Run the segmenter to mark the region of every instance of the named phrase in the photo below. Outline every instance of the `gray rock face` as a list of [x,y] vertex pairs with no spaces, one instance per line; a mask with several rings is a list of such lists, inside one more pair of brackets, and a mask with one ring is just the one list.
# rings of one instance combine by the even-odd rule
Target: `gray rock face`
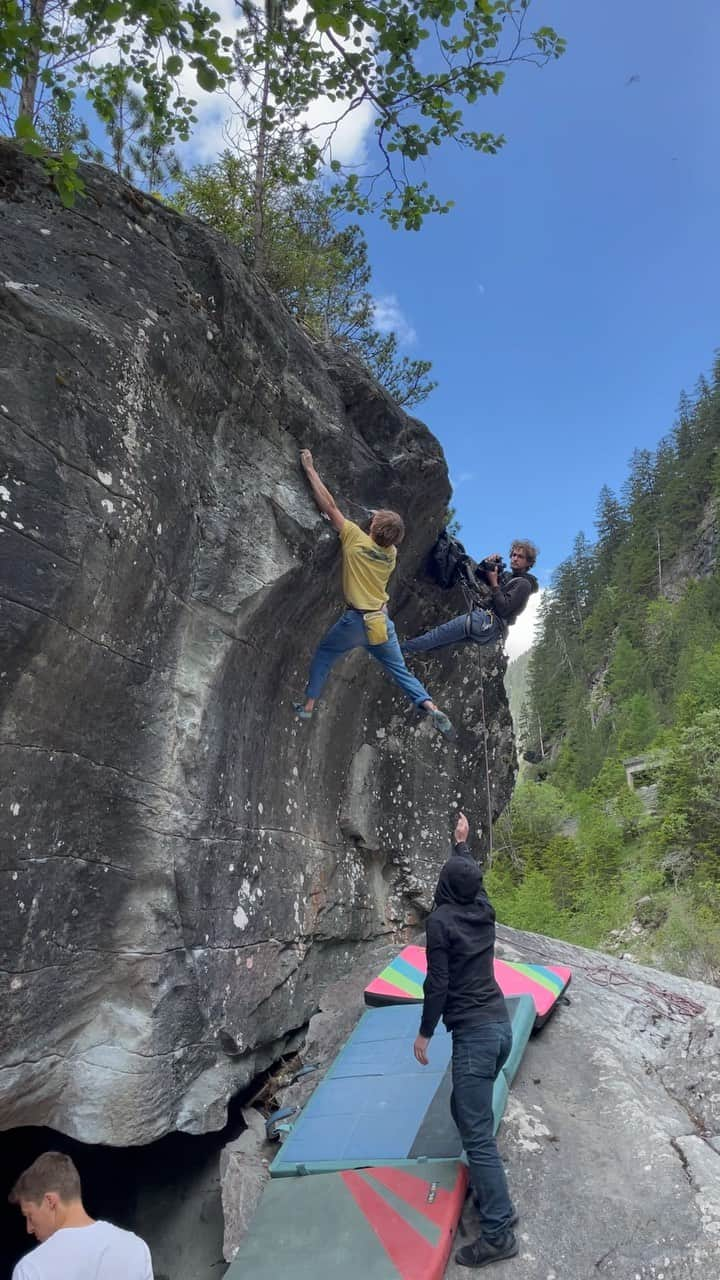
[[[86,198],[72,211],[62,210],[40,168],[0,141],[0,877],[0,958],[5,1016],[0,1055],[0,1124],[47,1124],[88,1142],[139,1145],[176,1128],[197,1133],[223,1125],[227,1099],[293,1043],[318,1004],[319,993],[369,940],[398,935],[416,923],[446,849],[451,816],[459,801],[477,818],[506,804],[516,763],[499,653],[474,650],[416,665],[461,730],[455,745],[438,738],[364,653],[344,660],[312,725],[295,722],[288,704],[302,689],[313,646],[340,611],[338,540],[318,517],[297,463],[299,447],[313,447],[322,473],[351,517],[362,519],[370,505],[398,507],[409,525],[390,602],[402,637],[458,610],[461,602],[435,589],[423,573],[424,558],[442,524],[450,490],[442,451],[427,428],[403,414],[345,354],[316,347],[221,239],[89,166]],[[482,668],[488,737],[484,735],[478,674]]]
[[266,1139],[264,1122],[259,1112],[250,1107],[242,1112],[247,1126],[241,1136],[224,1147],[220,1159],[220,1171],[224,1225],[224,1258],[231,1262],[251,1224],[269,1176],[269,1165],[275,1154],[275,1149]]
[[663,595],[674,603],[681,599],[691,579],[701,580],[711,575],[716,569],[720,547],[720,511],[717,500],[713,497],[707,503],[701,519],[693,546],[680,553],[668,564],[663,566]]

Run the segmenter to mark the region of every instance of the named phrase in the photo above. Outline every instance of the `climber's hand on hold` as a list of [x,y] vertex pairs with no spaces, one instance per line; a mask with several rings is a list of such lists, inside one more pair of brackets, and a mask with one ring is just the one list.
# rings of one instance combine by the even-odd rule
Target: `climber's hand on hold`
[[469,822],[465,815],[460,811],[457,818],[454,835],[454,840],[456,844],[463,843],[467,841],[469,834]]
[[342,529],[346,519],[338,508],[333,496],[318,474],[314,466],[312,452],[304,448],[300,453],[300,461],[306,475],[315,501],[322,515],[326,517],[338,534]]

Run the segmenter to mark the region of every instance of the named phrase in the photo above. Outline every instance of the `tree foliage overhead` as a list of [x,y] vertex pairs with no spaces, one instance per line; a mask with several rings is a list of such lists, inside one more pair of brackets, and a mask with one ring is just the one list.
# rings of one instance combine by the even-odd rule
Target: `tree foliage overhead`
[[[220,32],[218,15],[197,0],[33,0],[0,0],[0,109],[5,123],[31,150],[42,146],[36,126],[46,96],[67,112],[81,93],[104,122],[112,119],[112,72],[120,56],[166,144],[190,136],[196,103],[182,91],[177,77],[190,68],[200,89],[211,92],[230,88],[237,102],[253,103],[247,119],[258,134],[257,162],[262,170],[266,140],[273,131],[294,128],[303,148],[303,176],[312,178],[323,160],[336,172],[347,209],[357,212],[377,207],[393,226],[417,229],[426,214],[450,208],[413,169],[446,142],[492,155],[505,142],[502,135],[477,127],[473,107],[483,96],[498,94],[512,63],[541,65],[563,53],[565,43],[551,27],[528,24],[529,0],[308,0],[304,7],[268,0],[260,7],[247,0],[238,5],[238,25],[234,40]],[[364,179],[355,170],[344,173],[333,149],[336,133],[345,118],[360,109],[369,112],[380,161]],[[307,127],[307,113],[319,100],[328,101],[328,118],[313,131]],[[73,151],[64,151],[61,194],[72,198]]]
[[478,152],[493,154],[506,142],[501,134],[476,128],[471,110],[481,97],[498,94],[511,64],[526,62],[539,67],[564,52],[565,42],[550,26],[528,27],[529,0],[386,0],[308,0],[307,6],[291,8],[276,0],[257,10],[248,0],[244,7],[246,21],[236,34],[235,57],[242,75],[264,88],[256,96],[258,110],[252,122],[259,130],[285,126],[305,118],[309,108],[322,98],[329,102],[326,136],[318,141],[317,131],[304,134],[303,145],[309,174],[322,156],[339,175],[343,164],[332,154],[335,135],[344,118],[362,108],[370,109],[379,160],[374,172],[363,180],[356,171],[345,176],[342,196],[351,212],[378,206],[391,225],[417,230],[427,213],[445,211],[451,206],[431,192],[425,178],[415,179],[411,167],[448,141]]
[[[341,342],[355,351],[376,378],[400,405],[410,408],[422,402],[436,385],[429,378],[432,363],[400,354],[397,334],[377,330],[367,243],[358,224],[344,225],[336,199],[317,181],[297,185],[288,178],[298,161],[294,139],[277,135],[268,146],[261,194],[262,216],[258,224],[255,153],[246,147],[226,149],[217,161],[181,175],[173,202],[181,211],[197,216],[236,243],[293,315],[317,338]],[[256,254],[258,226],[264,242],[261,255]]]
[[[118,57],[125,64],[130,80],[142,94],[148,112],[162,131],[165,144],[175,137],[187,139],[195,122],[194,102],[178,88],[178,77],[185,67],[190,68],[199,87],[211,92],[221,88],[232,71],[231,38],[223,36],[217,25],[218,15],[198,0],[95,0],[0,0],[0,115],[6,128],[21,139],[30,153],[43,155],[42,138],[36,127],[46,105],[53,102],[61,112],[69,112],[80,93],[103,122],[113,118],[113,95]],[[70,203],[81,184],[76,176],[77,155],[68,148],[50,166],[62,197]]]

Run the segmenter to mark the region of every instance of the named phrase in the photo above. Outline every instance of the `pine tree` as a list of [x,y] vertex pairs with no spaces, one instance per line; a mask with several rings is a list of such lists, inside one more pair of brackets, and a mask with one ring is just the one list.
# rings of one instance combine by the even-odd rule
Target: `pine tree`
[[88,127],[70,107],[64,105],[55,98],[40,110],[37,120],[38,133],[49,150],[54,153],[71,151],[85,158],[94,158],[94,151],[91,145]]

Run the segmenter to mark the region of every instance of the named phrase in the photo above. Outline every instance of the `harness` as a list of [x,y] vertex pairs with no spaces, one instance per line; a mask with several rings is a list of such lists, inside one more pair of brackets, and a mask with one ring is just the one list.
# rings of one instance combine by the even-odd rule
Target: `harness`
[[[459,580],[466,607],[465,632],[466,639],[471,637],[472,623],[472,613],[477,609],[482,609],[486,612],[492,613],[500,625],[503,635],[507,635],[508,627],[504,620],[493,609],[492,600],[487,598],[487,588],[479,583],[473,571],[468,567],[462,566],[465,570]],[[500,580],[500,585],[505,585],[514,576],[507,571]]]

